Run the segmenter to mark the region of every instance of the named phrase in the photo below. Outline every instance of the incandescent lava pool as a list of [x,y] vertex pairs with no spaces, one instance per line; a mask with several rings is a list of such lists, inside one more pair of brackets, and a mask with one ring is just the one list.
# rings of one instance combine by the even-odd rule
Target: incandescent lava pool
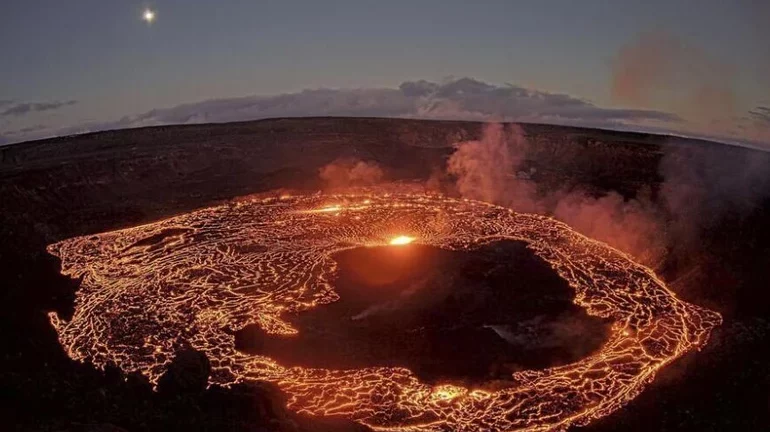
[[128,373],[138,371],[156,384],[179,350],[191,348],[206,354],[212,364],[211,385],[227,386],[244,381],[268,381],[287,394],[290,409],[312,415],[345,417],[382,430],[560,430],[610,414],[635,397],[654,378],[656,371],[681,355],[706,343],[711,330],[722,321],[719,314],[679,300],[651,271],[615,249],[582,236],[564,224],[544,216],[523,214],[488,204],[433,195],[383,192],[342,195],[293,196],[245,201],[199,210],[147,225],[62,241],[47,248],[62,260],[62,273],[82,280],[70,321],[51,313],[50,318],[69,357],[102,366],[113,363]]

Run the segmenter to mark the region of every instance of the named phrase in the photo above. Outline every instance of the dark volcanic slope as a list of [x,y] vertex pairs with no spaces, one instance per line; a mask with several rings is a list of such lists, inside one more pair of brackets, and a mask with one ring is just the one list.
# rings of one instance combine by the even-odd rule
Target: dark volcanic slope
[[[241,195],[279,188],[319,189],[318,168],[342,156],[376,161],[386,171],[389,180],[412,179],[423,180],[444,167],[454,142],[479,138],[481,123],[349,118],[314,118],[310,119],[281,119],[229,124],[173,126],[96,133],[0,147],[0,269],[3,274],[0,331],[5,337],[0,358],[0,390],[6,397],[0,412],[12,428],[23,430],[86,430],[107,423],[131,430],[169,430],[174,428],[256,430],[293,430],[297,418],[285,412],[271,393],[249,387],[226,391],[199,387],[207,371],[205,361],[192,353],[184,354],[169,377],[164,377],[166,391],[156,395],[138,377],[125,380],[114,370],[103,373],[72,361],[61,351],[45,312],[71,310],[76,283],[58,275],[58,263],[45,252],[45,245],[65,238],[148,222]],[[673,260],[664,263],[662,275],[684,299],[721,311],[726,321],[701,354],[689,355],[662,371],[654,383],[628,406],[586,430],[770,430],[770,356],[767,351],[770,335],[767,277],[770,266],[770,201],[765,199],[739,211],[728,211],[699,236],[696,265],[685,267]],[[673,147],[708,148],[719,154],[717,160],[748,156],[751,151],[697,140],[671,140],[660,136],[538,125],[523,126],[532,146],[527,164],[535,168],[537,185],[550,190],[575,186],[597,193],[614,190],[630,198],[643,186],[655,192],[660,186],[659,164],[665,152]],[[355,427],[349,424],[301,423],[299,430]],[[724,178],[740,178],[741,172],[726,172]]]

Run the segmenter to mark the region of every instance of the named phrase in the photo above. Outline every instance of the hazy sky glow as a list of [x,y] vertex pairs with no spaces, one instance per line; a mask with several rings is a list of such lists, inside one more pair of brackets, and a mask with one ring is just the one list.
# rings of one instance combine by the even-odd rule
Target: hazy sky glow
[[[160,0],[152,2],[80,0],[73,2],[49,0],[9,0],[0,15],[0,51],[4,56],[0,72],[0,143],[105,128],[181,122],[238,120],[277,115],[386,115],[435,118],[497,118],[659,130],[770,144],[770,86],[767,78],[770,74],[770,8],[764,0],[725,1],[491,1],[470,3],[466,1],[339,1],[333,2]],[[402,84],[422,80],[436,84],[427,94],[405,94]],[[593,109],[566,110],[553,95],[585,102]],[[142,18],[147,8],[158,12],[152,23]],[[192,111],[181,117],[154,109]],[[476,81],[460,80],[461,94],[449,85],[466,76]],[[506,91],[507,84],[533,93]],[[545,104],[533,101],[543,94],[550,95]],[[490,86],[467,86],[474,82]]]

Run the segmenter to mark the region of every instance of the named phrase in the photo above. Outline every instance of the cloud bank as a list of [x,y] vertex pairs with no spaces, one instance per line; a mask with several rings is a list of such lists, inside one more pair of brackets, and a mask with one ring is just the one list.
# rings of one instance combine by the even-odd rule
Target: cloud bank
[[[461,78],[438,82],[422,80],[404,82],[396,88],[314,89],[277,95],[214,99],[157,109],[107,122],[88,122],[62,127],[40,125],[12,128],[0,125],[0,145],[42,138],[117,129],[176,124],[218,123],[281,117],[331,116],[350,116],[541,123],[680,135],[760,146],[770,145],[770,126],[768,108],[761,105],[740,117],[734,113],[734,97],[727,71],[703,53],[664,33],[645,34],[621,49],[614,65],[612,92],[615,102],[636,108],[607,108],[567,94],[547,92],[509,84],[491,84],[471,78]],[[26,103],[4,100],[0,102],[0,117],[9,121],[34,112],[53,110],[78,103],[74,101]],[[671,97],[682,105],[678,111],[700,120],[696,122],[686,120],[674,113],[644,108],[659,105],[655,97]]]
[[[16,142],[30,139],[114,129],[162,125],[241,121],[278,117],[321,116],[359,116],[461,120],[495,120],[562,124],[580,126],[625,129],[646,126],[666,128],[683,121],[677,115],[656,110],[607,108],[597,106],[588,101],[564,94],[540,91],[509,84],[496,85],[469,78],[460,78],[439,83],[422,80],[405,82],[396,88],[328,89],[309,90],[272,96],[254,96],[208,100],[161,109],[157,109],[109,122],[94,122],[59,128],[48,128],[25,132],[20,130],[7,131],[3,134],[8,142]],[[48,104],[16,104],[5,110],[10,115],[20,115],[26,112],[53,109],[76,102],[70,101]]]
[[175,124],[238,121],[274,117],[313,116],[356,116],[401,117],[439,119],[488,119],[494,117],[510,121],[548,122],[561,120],[574,123],[609,126],[641,122],[669,123],[681,121],[678,116],[660,111],[636,109],[611,109],[598,107],[586,101],[568,95],[531,90],[512,85],[493,85],[469,78],[463,78],[439,84],[422,80],[405,82],[396,89],[383,88],[367,89],[327,89],[309,90],[275,96],[259,96],[210,100],[163,109],[157,109],[132,117],[125,117],[112,125],[128,127],[163,124]]
[[749,112],[752,119],[756,121],[764,124],[770,126],[770,107],[765,107],[759,106]]

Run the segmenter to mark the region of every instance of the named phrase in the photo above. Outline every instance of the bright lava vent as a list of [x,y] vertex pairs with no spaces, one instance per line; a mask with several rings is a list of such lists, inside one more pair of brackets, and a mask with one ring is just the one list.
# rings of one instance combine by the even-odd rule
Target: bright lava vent
[[415,239],[414,237],[406,236],[401,235],[403,236],[397,236],[390,240],[389,244],[392,245],[406,245],[412,243]]

